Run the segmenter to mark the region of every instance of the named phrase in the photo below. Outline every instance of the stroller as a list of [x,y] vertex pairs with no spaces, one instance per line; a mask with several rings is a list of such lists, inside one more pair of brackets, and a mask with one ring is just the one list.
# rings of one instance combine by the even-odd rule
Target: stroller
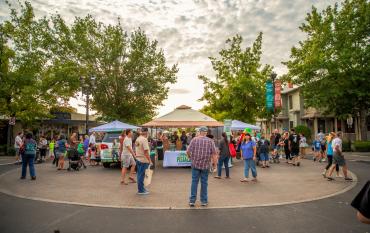
[[69,166],[67,170],[69,171],[73,170],[72,169],[77,171],[83,166],[83,162],[80,157],[76,149],[70,149],[68,152],[68,154]]

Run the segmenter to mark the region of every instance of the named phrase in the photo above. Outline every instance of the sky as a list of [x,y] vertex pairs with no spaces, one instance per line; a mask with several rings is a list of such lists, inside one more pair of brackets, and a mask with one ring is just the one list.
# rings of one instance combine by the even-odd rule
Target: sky
[[[197,100],[203,95],[203,83],[198,79],[198,75],[205,75],[211,78],[215,76],[209,60],[210,56],[217,57],[219,52],[225,45],[225,41],[238,33],[244,38],[244,46],[250,46],[257,36],[259,32],[263,32],[263,50],[262,63],[273,65],[276,73],[281,75],[287,72],[286,67],[280,63],[289,59],[290,49],[306,36],[298,28],[304,21],[305,16],[310,11],[312,6],[322,9],[329,5],[333,5],[336,1],[330,0],[218,0],[83,0],[28,0],[33,5],[37,17],[58,13],[70,24],[76,16],[83,17],[90,14],[103,23],[117,24],[118,18],[126,31],[130,32],[139,27],[143,29],[151,38],[158,41],[159,47],[163,49],[168,65],[178,64],[179,71],[177,84],[170,85],[169,97],[157,111],[159,116],[166,114],[182,104],[190,106],[194,109],[200,109],[205,103]],[[0,21],[7,19],[8,11],[4,0],[0,0]],[[81,98],[70,100],[71,105],[77,108],[79,112],[85,112],[84,108],[80,106],[83,102]],[[15,0],[9,0],[15,8],[17,5]]]

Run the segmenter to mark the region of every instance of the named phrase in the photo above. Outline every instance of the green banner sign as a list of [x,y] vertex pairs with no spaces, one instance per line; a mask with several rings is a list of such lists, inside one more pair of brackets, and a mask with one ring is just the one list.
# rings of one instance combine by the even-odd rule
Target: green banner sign
[[267,81],[266,84],[266,107],[268,111],[273,111],[274,109],[274,98],[273,83],[271,81]]

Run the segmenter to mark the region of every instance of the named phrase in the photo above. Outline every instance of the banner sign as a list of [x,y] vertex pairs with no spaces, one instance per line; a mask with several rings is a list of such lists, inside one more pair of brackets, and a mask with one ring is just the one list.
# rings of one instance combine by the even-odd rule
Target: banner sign
[[281,98],[281,82],[280,80],[276,80],[275,83],[275,90],[274,103],[275,109],[280,108],[282,107]]
[[226,136],[230,136],[231,134],[231,130],[232,120],[228,119],[225,119],[224,122],[224,132],[228,135]]
[[186,151],[166,151],[164,154],[163,167],[189,167],[191,166],[191,162],[187,156],[186,153]]
[[273,88],[273,84],[269,79],[266,83],[266,105],[267,111],[273,111],[274,109],[274,96],[273,92],[274,92]]

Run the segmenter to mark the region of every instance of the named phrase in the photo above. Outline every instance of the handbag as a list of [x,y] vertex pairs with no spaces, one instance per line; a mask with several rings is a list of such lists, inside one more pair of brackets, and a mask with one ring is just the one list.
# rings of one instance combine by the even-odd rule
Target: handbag
[[234,146],[232,143],[229,143],[229,150],[231,157],[235,158],[237,154]]
[[145,187],[150,185],[151,183],[152,178],[153,174],[153,170],[149,169],[151,168],[149,166],[148,169],[145,170],[144,185]]

